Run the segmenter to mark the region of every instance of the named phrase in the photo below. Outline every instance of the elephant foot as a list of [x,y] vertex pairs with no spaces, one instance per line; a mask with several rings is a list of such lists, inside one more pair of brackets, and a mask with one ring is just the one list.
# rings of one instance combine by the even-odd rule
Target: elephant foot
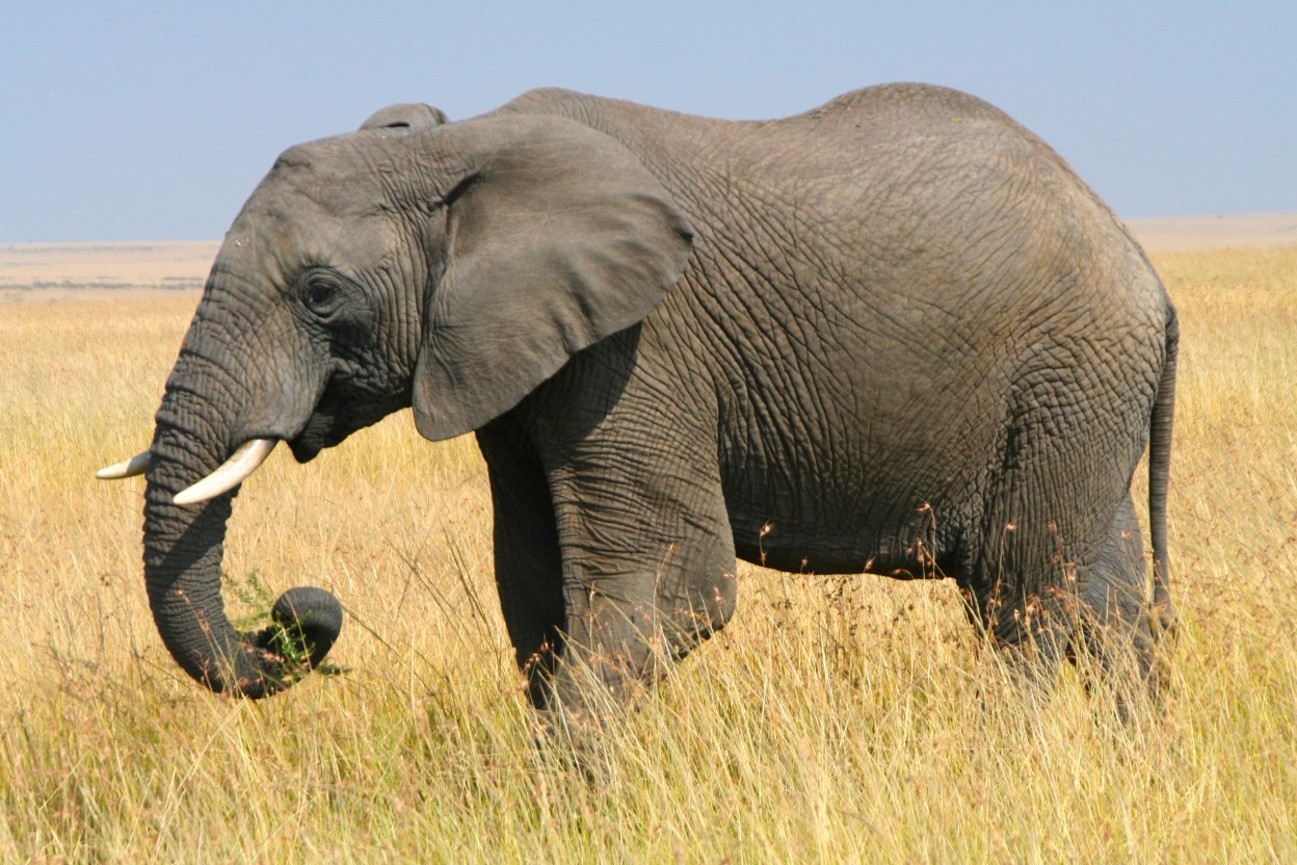
[[565,771],[572,772],[590,785],[603,785],[617,766],[610,753],[606,722],[603,717],[585,708],[546,708],[534,710],[531,728],[533,742],[544,759],[551,760]]

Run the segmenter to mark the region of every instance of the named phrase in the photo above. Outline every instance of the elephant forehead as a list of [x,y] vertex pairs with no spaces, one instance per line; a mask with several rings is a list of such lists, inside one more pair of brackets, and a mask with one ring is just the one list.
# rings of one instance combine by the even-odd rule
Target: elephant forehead
[[336,214],[324,211],[316,199],[308,196],[282,195],[249,202],[228,233],[219,256],[224,265],[248,274],[264,273],[287,281],[303,268],[315,266],[334,267],[354,274],[379,267],[391,256],[396,246],[396,239],[391,220],[380,212]]

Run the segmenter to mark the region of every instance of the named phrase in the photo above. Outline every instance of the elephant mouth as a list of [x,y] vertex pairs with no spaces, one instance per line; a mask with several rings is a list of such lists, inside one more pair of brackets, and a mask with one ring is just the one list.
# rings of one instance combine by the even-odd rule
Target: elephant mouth
[[304,464],[310,462],[328,445],[318,441],[309,441],[299,438],[288,441],[287,444],[296,462]]
[[337,417],[317,410],[311,417],[300,433],[286,442],[296,461],[303,464],[312,461],[323,449],[335,446],[345,440],[354,429]]
[[300,463],[306,463],[314,459],[323,450],[340,444],[355,432],[379,421],[393,412],[409,406],[409,398],[381,395],[334,380],[327,385],[314,411],[300,431],[286,442],[295,459]]

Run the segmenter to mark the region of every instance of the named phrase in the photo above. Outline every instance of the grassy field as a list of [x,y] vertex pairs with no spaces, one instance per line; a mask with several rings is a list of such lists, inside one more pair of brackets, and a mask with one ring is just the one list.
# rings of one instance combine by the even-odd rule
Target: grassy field
[[495,600],[490,557],[490,506],[482,467],[470,440],[431,446],[399,415],[302,468],[282,448],[240,494],[228,541],[226,596],[236,617],[254,614],[288,585],[313,582],[333,589],[350,613],[332,658],[345,673],[312,677],[284,695],[255,704],[213,697],[185,678],[156,637],[142,587],[140,545],[142,482],[96,483],[92,471],[147,446],[153,412],[194,302],[192,298],[0,305],[0,862],[1039,862],[1297,862],[1297,248],[1166,254],[1155,259],[1182,312],[1183,341],[1171,512],[1176,594],[1181,615],[1166,722],[1116,726],[1068,673],[1044,711],[1029,714],[967,625],[952,585],[801,577],[744,569],[738,618],[610,731],[603,743],[607,773],[588,784],[551,752],[537,751]]

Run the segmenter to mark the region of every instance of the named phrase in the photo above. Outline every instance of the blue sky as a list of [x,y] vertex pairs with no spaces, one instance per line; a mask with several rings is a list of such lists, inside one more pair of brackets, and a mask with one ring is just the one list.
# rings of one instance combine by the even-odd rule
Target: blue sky
[[279,151],[294,143],[353,129],[376,108],[396,101],[425,101],[460,119],[489,110],[532,86],[557,85],[715,117],[764,118],[799,112],[858,86],[897,80],[931,81],[970,91],[1004,108],[1056,147],[1122,216],[1133,217],[1297,210],[1297,2],[1154,2],[867,2],[659,0],[655,2],[371,2],[78,3],[47,0],[0,17],[0,242],[219,238]]

